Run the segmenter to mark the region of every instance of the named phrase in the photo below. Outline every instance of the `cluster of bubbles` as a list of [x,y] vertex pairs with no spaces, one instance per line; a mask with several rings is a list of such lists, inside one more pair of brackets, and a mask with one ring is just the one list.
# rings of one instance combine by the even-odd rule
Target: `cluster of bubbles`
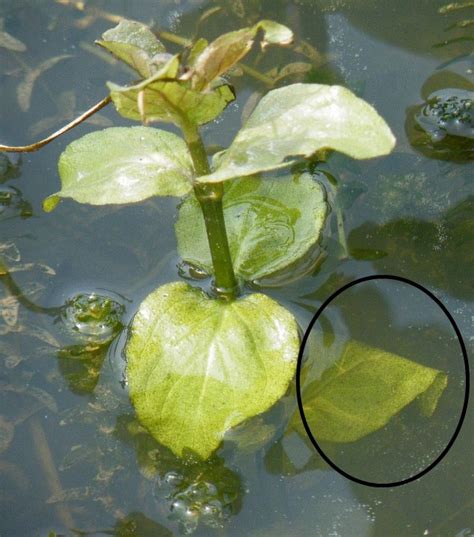
[[473,155],[474,121],[474,92],[455,88],[446,88],[430,94],[423,104],[407,108],[406,132],[413,147],[429,158],[463,162],[471,160]]
[[202,524],[210,528],[222,528],[232,513],[233,509],[232,505],[235,498],[229,494],[220,492],[215,484],[202,478],[196,478],[190,482],[180,472],[170,471],[156,482],[155,496],[167,499],[170,513],[169,518],[178,522],[180,532],[185,535],[189,535],[197,529],[198,525]]
[[470,138],[474,138],[474,109],[472,96],[472,92],[459,90],[455,93],[450,90],[442,90],[432,94],[425,105],[421,109],[416,118],[417,122],[427,133],[433,142],[439,142],[445,139],[446,135]]
[[122,327],[121,319],[124,312],[124,306],[110,297],[93,293],[80,293],[69,299],[61,309],[60,316],[63,325],[71,335],[84,341],[105,344],[111,341]]

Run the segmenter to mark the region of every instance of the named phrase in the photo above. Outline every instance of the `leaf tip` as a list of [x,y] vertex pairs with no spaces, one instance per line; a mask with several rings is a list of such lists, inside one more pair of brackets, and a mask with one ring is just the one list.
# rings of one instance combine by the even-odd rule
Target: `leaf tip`
[[60,201],[60,197],[58,195],[54,194],[45,199],[43,202],[42,206],[44,211],[48,213],[53,211],[56,208]]

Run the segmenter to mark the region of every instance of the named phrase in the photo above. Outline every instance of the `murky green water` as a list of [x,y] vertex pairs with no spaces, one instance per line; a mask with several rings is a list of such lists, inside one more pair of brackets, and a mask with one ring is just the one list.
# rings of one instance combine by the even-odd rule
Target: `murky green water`
[[[107,347],[90,344],[88,329],[79,337],[72,304],[65,324],[57,308],[78,294],[117,318],[124,307],[122,321],[126,327],[143,298],[158,285],[177,279],[178,263],[173,225],[176,202],[157,198],[129,207],[92,207],[65,201],[51,214],[42,213],[41,200],[58,189],[57,158],[70,141],[101,126],[128,125],[111,107],[100,112],[99,126],[86,123],[36,153],[0,160],[0,252],[11,272],[1,278],[0,359],[0,537],[38,537],[52,531],[73,536],[72,527],[88,535],[167,536],[196,528],[197,513],[184,511],[191,499],[211,506],[201,513],[195,536],[313,536],[330,537],[467,536],[474,533],[472,412],[468,411],[464,427],[451,450],[438,466],[419,480],[398,488],[372,488],[352,482],[329,467],[303,437],[286,432],[288,420],[296,405],[294,389],[270,411],[239,428],[207,464],[183,464],[162,448],[137,424],[123,384],[125,330]],[[153,28],[192,38],[197,34],[211,37],[267,17],[283,22],[295,30],[301,50],[271,50],[263,57],[251,56],[247,63],[262,73],[292,62],[305,62],[304,73],[292,73],[276,85],[299,81],[344,84],[375,106],[394,131],[398,141],[394,155],[369,162],[356,162],[334,155],[324,167],[344,185],[346,253],[340,245],[335,211],[326,226],[322,261],[303,278],[263,290],[294,312],[304,330],[321,303],[342,285],[358,277],[379,273],[403,276],[429,288],[449,309],[470,351],[474,336],[472,320],[474,242],[472,112],[466,121],[451,116],[442,124],[438,118],[472,91],[472,7],[447,7],[439,0],[363,1],[357,0],[255,1],[90,1],[88,13],[57,1],[1,0],[0,9],[5,31],[26,45],[25,51],[0,48],[0,143],[28,144],[50,133],[105,96],[105,81],[129,81],[128,72],[92,51],[91,43],[120,15],[153,24]],[[355,443],[324,447],[340,466],[364,479],[398,480],[420,471],[434,460],[452,436],[462,406],[465,383],[459,345],[445,316],[415,290],[378,282],[359,286],[338,298],[314,331],[326,358],[341,338],[354,338],[446,372],[450,380],[433,418],[422,420],[410,406],[382,431]],[[217,124],[203,129],[207,144],[228,145],[253,101],[270,89],[260,79],[246,75],[232,77],[239,96]],[[106,341],[121,329],[96,325],[91,330]],[[57,55],[68,55],[40,75],[31,71]],[[92,293],[108,296],[109,303],[87,298]]]

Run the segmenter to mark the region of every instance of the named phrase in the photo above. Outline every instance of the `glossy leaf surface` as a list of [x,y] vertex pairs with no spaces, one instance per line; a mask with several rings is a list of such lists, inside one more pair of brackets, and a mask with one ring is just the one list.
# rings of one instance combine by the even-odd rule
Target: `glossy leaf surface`
[[[306,419],[317,440],[336,442],[353,442],[383,427],[406,406],[415,400],[419,402],[423,414],[429,416],[435,411],[439,398],[446,387],[448,379],[446,374],[391,353],[372,347],[351,339],[343,349],[340,357],[333,366],[326,370],[320,379],[309,382],[302,392],[302,399]],[[292,420],[296,429],[303,430],[299,415],[297,413]]]
[[191,161],[187,148],[183,140],[172,133],[147,127],[116,127],[90,133],[71,143],[62,154],[59,160],[59,171],[62,187],[60,191],[46,199],[43,206],[46,211],[53,210],[60,198],[72,198],[76,201],[96,205],[119,204],[140,201],[155,195],[166,196],[182,196],[190,190],[193,173]]
[[96,43],[109,51],[116,57],[127,64],[139,73],[142,77],[146,78],[152,75],[156,69],[156,65],[154,65],[154,59],[157,55],[165,53],[166,51],[164,46],[147,26],[135,21],[123,20],[115,27],[105,32],[102,36],[101,40],[96,41]]
[[213,173],[199,179],[203,182],[217,182],[283,167],[291,163],[291,157],[301,156],[309,157],[318,151],[325,149],[336,150],[357,159],[366,159],[388,154],[394,147],[395,139],[386,123],[370,105],[344,87],[313,84],[295,84],[270,91],[259,103],[229,148],[223,155]]
[[227,105],[235,99],[235,95],[230,86],[223,84],[205,92],[199,92],[191,89],[189,82],[155,76],[133,86],[120,86],[109,82],[108,86],[111,91],[111,97],[119,113],[126,118],[148,122],[161,121],[170,122],[180,127],[186,120],[200,126],[214,119],[225,109]]
[[205,88],[208,84],[227,71],[249,52],[259,31],[263,34],[261,45],[263,50],[268,44],[287,45],[293,41],[293,33],[289,28],[273,21],[263,20],[253,26],[224,34],[219,37],[204,48],[198,56],[194,53],[193,62],[193,68],[190,78],[192,79],[193,87],[200,90]]
[[[297,178],[266,179],[248,178],[226,182],[223,201],[224,215],[230,248],[236,274],[247,281],[258,279],[275,273],[298,261],[318,242],[325,220],[327,209],[324,190],[321,185],[305,174]],[[212,263],[202,213],[197,199],[191,194],[180,207],[176,228],[179,253],[187,262],[212,274]]]
[[127,372],[131,398],[139,419],[158,440],[180,456],[188,449],[206,459],[219,445],[226,431],[250,417],[265,411],[284,394],[294,374],[299,345],[297,325],[292,315],[274,301],[262,294],[252,294],[231,302],[226,302],[210,298],[201,290],[176,281],[158,288],[145,299],[133,321],[126,352],[128,360]]

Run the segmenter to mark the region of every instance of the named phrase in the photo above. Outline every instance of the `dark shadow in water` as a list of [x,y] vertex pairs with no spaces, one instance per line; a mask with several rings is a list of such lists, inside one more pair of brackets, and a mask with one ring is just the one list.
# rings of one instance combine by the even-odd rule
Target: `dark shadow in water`
[[372,248],[388,253],[386,257],[370,261],[377,272],[405,276],[423,285],[437,287],[456,297],[470,300],[474,299],[474,285],[470,276],[474,262],[474,196],[470,196],[460,203],[448,209],[436,223],[410,218],[396,220],[380,225],[370,222],[365,223],[352,231],[349,235],[348,240],[350,249],[365,248],[368,242]]

